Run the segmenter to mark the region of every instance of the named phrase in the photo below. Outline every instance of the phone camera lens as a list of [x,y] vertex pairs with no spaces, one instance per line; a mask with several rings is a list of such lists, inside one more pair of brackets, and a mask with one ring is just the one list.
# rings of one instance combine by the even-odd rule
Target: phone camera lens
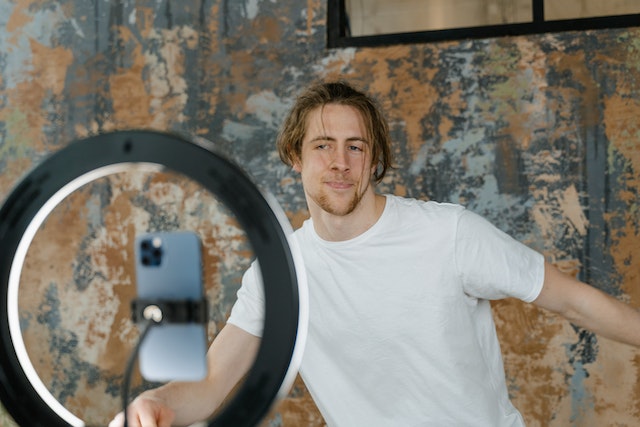
[[159,266],[162,262],[163,252],[160,239],[155,237],[154,239],[145,239],[140,242],[140,261],[142,265],[147,266]]

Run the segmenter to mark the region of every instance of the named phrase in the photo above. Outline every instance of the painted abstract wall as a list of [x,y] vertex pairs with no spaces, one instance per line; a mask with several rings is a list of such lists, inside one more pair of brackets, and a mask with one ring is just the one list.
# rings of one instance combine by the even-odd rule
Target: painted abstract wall
[[[298,176],[280,163],[273,146],[278,127],[299,89],[320,78],[345,78],[376,97],[388,115],[395,144],[396,167],[378,189],[406,196],[463,204],[542,253],[554,264],[624,301],[640,308],[640,47],[640,28],[561,33],[532,36],[370,48],[326,49],[326,3],[320,0],[169,1],[5,0],[0,2],[0,200],[4,199],[30,168],[75,139],[113,130],[147,128],[207,138],[248,171],[260,187],[274,194],[295,228],[307,215]],[[77,192],[55,211],[38,233],[28,257],[20,301],[23,335],[43,379],[61,402],[92,425],[103,425],[118,409],[122,369],[137,332],[127,317],[127,299],[133,295],[131,254],[125,248],[138,231],[192,227],[206,240],[208,294],[218,310],[209,323],[212,337],[222,324],[252,253],[239,226],[196,186],[177,176],[114,176]],[[494,303],[512,399],[530,426],[631,426],[640,425],[640,350],[606,340],[548,313],[516,301],[506,300]],[[271,426],[320,426],[325,425],[299,379],[287,399],[280,402],[264,424]],[[10,417],[3,412],[0,423],[11,427]]]

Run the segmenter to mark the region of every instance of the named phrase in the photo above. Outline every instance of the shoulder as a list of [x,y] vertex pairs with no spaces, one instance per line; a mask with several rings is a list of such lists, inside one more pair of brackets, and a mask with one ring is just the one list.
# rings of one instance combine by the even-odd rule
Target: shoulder
[[301,226],[295,230],[293,234],[297,241],[301,244],[308,240],[315,233],[313,230],[313,222],[311,218],[306,218],[308,219],[304,220]]
[[434,216],[457,217],[467,210],[464,207],[458,204],[423,200],[392,195],[386,195],[387,201],[387,205],[390,209],[394,209],[404,211],[414,211],[421,214],[426,214]]

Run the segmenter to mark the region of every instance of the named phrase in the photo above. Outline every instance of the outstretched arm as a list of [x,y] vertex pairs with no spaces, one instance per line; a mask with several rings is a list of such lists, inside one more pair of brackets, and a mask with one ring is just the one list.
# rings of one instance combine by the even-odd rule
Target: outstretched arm
[[[206,419],[221,405],[231,390],[248,371],[252,365],[260,343],[260,339],[231,324],[227,324],[220,332],[212,344],[207,354],[208,366],[208,373],[206,378],[198,382],[170,382],[158,388],[146,391],[138,396],[128,407],[129,427],[169,427],[173,425],[187,425]],[[124,415],[120,412],[109,425],[109,427],[121,427],[124,422]]]
[[565,274],[549,263],[545,263],[545,274],[543,288],[537,299],[532,302],[536,305],[561,315],[573,323],[604,337],[624,343],[640,347],[640,311],[593,287]]

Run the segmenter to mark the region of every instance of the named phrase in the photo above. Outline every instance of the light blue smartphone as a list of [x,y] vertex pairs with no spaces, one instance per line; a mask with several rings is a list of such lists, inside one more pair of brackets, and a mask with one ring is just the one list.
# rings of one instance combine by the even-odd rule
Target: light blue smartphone
[[[141,300],[193,301],[205,301],[202,273],[202,252],[200,238],[192,231],[154,232],[137,236],[135,241],[136,277],[137,297]],[[141,344],[139,352],[139,365],[141,376],[150,381],[164,382],[173,380],[188,381],[195,381],[205,378],[207,371],[206,355],[207,345],[206,318],[203,322],[175,323],[168,322],[152,327]]]

